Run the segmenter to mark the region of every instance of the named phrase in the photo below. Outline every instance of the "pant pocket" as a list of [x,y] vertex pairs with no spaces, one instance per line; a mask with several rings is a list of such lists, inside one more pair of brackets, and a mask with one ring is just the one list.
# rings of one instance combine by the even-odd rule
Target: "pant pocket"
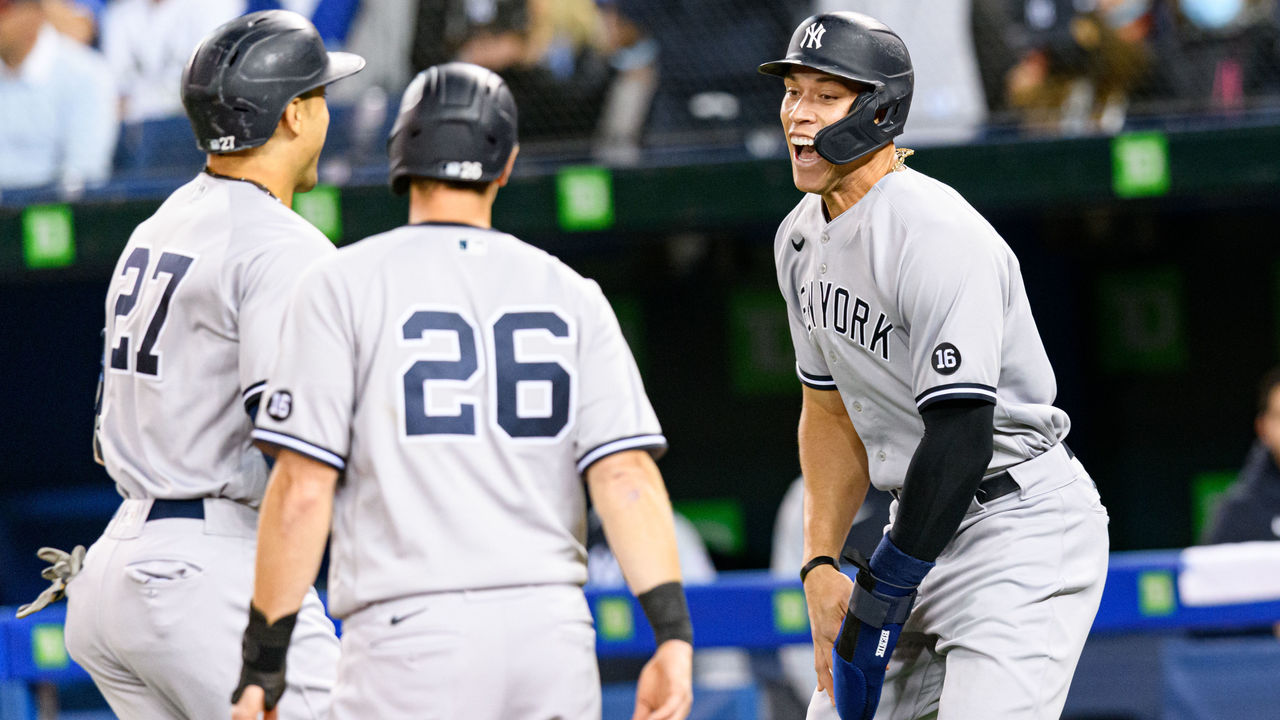
[[150,633],[157,637],[165,637],[180,630],[182,624],[200,616],[207,609],[202,601],[204,590],[200,581],[205,574],[203,568],[189,561],[172,559],[153,559],[134,562],[126,565],[123,570],[128,583],[134,590],[138,609],[142,614],[138,618],[150,626]]
[[124,570],[127,577],[138,585],[151,588],[156,588],[193,579],[203,575],[203,568],[189,561],[172,559],[155,559],[135,562],[125,566]]

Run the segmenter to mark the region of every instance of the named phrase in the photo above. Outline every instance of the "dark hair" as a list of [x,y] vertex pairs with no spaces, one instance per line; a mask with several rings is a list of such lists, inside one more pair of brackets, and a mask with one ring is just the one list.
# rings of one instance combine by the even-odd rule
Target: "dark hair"
[[1258,386],[1257,407],[1257,415],[1262,416],[1268,411],[1271,393],[1278,386],[1280,386],[1280,365],[1277,365],[1266,372],[1261,379]]

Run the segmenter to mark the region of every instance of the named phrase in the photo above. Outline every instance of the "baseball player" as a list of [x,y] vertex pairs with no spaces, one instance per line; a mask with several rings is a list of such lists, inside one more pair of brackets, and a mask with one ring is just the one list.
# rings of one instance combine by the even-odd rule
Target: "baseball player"
[[[888,27],[862,14],[835,12],[808,17],[793,34],[785,58],[759,66],[761,71],[784,79],[781,119],[791,152],[794,183],[806,194],[777,230],[775,249],[778,281],[787,306],[803,396],[798,443],[805,484],[804,563],[802,574],[814,641],[818,688],[810,703],[809,718],[1058,718],[1074,668],[1100,601],[1108,557],[1107,517],[1091,478],[1063,442],[1070,420],[1054,406],[1055,380],[1030,311],[1017,260],[998,234],[952,189],[901,164],[907,153],[893,145],[907,118],[913,91],[912,65],[905,45]],[[856,584],[838,570],[837,556],[869,484],[892,493],[891,526],[868,560],[857,558]]]
[[691,705],[692,631],[679,571],[670,503],[653,458],[667,445],[614,315],[599,288],[553,257],[491,227],[491,205],[510,174],[516,151],[516,104],[501,77],[476,65],[452,63],[427,68],[408,85],[389,143],[392,190],[410,195],[409,225],[361,241],[310,268],[294,295],[254,439],[278,455],[262,508],[255,589],[244,641],[244,665],[232,717],[249,720],[280,698],[300,603],[317,570],[332,521],[329,609],[344,621],[343,647],[331,715],[335,718],[599,719],[601,700],[591,615],[580,586],[586,581],[586,486],[622,570],[654,630],[658,648],[638,680],[635,718],[685,718]]
[[[358,71],[365,63],[359,56],[327,52],[313,25],[297,14],[273,10],[240,17],[216,29],[195,49],[182,76],[182,98],[200,147],[209,154],[204,172],[175,192],[133,232],[117,264],[107,294],[103,385],[95,447],[124,500],[67,588],[66,644],[73,659],[86,669],[120,718],[225,718],[227,697],[236,685],[239,638],[250,600],[258,506],[268,478],[265,458],[251,443],[252,420],[274,356],[288,296],[303,267],[334,252],[331,242],[289,209],[295,193],[312,189],[329,120],[323,86]],[[281,718],[325,718],[338,655],[338,641],[314,591],[309,591],[299,620],[298,643],[287,681],[295,690],[281,707]]]

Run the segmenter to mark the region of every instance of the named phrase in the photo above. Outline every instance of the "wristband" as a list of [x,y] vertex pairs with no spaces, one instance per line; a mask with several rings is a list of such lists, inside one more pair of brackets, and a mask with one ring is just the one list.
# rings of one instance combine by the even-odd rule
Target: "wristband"
[[272,711],[285,689],[285,667],[290,638],[297,620],[297,611],[268,624],[264,614],[255,606],[250,604],[249,619],[242,641],[242,667],[240,680],[232,696],[232,703],[237,702],[248,685],[258,685],[264,689],[264,710]]
[[674,639],[683,640],[692,644],[693,632],[686,599],[681,582],[676,581],[661,584],[644,593],[640,594],[637,598],[653,630],[656,644],[660,645],[667,640]]
[[832,556],[819,555],[809,560],[801,569],[799,574],[801,583],[803,584],[807,576],[812,570],[821,565],[829,565],[839,571],[839,564]]

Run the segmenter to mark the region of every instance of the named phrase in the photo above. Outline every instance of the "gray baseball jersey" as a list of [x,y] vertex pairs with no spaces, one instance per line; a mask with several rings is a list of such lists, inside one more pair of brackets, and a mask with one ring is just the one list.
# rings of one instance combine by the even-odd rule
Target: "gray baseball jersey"
[[[240,668],[238,649],[252,592],[257,513],[268,475],[263,455],[252,443],[247,403],[256,403],[275,354],[289,296],[304,267],[335,250],[323,234],[253,183],[201,174],[172,194],[153,215],[134,230],[116,266],[107,294],[103,385],[95,445],[125,501],[86,556],[85,569],[68,585],[67,646],[74,660],[87,670],[118,717],[175,718],[224,717]],[[300,612],[289,656],[286,694],[278,707],[282,720],[315,720],[326,716],[339,655],[339,642],[315,592],[311,590]],[[196,499],[200,517],[152,515],[156,499]]]
[[[994,449],[990,470],[1007,469],[1020,490],[983,504],[973,499],[959,529],[919,588],[919,597],[889,663],[876,717],[892,720],[937,716],[940,707],[956,717],[1057,717],[1101,596],[1107,557],[1106,513],[1088,474],[1061,442],[1070,427],[1066,414],[1051,405],[1057,388],[1032,316],[1015,256],[994,230],[952,188],[912,170],[903,169],[883,177],[855,205],[828,223],[820,197],[808,194],[781,225],[775,247],[779,284],[786,298],[800,379],[811,387],[838,391],[867,451],[871,480],[880,489],[900,489],[910,460],[924,433],[920,410],[945,398],[968,398],[994,403]],[[808,720],[835,720],[834,706],[816,691],[808,709]]]
[[245,406],[257,402],[274,355],[288,298],[302,269],[335,248],[318,230],[260,188],[250,183],[202,174],[172,194],[153,215],[134,230],[117,264],[107,293],[103,392],[98,435],[104,463],[123,497],[181,498],[222,497],[258,505],[268,474],[261,452],[251,445],[252,425]]
[[405,226],[364,240],[315,265],[301,282],[292,302],[255,439],[301,453],[345,472],[335,500],[329,591],[331,612],[341,617],[371,603],[431,592],[585,581],[585,493],[580,473],[601,457],[628,449],[662,450],[666,443],[611,308],[598,287],[549,255],[501,232],[454,224]]
[[882,490],[900,488],[911,458],[924,432],[919,410],[943,398],[974,398],[996,404],[994,450],[990,471],[1000,470],[1042,453],[1068,434],[1069,418],[1052,404],[1057,391],[1054,376],[1031,314],[1016,257],[992,227],[951,188],[907,167],[885,177],[851,208],[828,222],[820,195],[807,194],[781,224],[774,242],[779,286],[785,298],[800,380],[812,388],[840,391],[850,417],[867,449],[871,481]]

